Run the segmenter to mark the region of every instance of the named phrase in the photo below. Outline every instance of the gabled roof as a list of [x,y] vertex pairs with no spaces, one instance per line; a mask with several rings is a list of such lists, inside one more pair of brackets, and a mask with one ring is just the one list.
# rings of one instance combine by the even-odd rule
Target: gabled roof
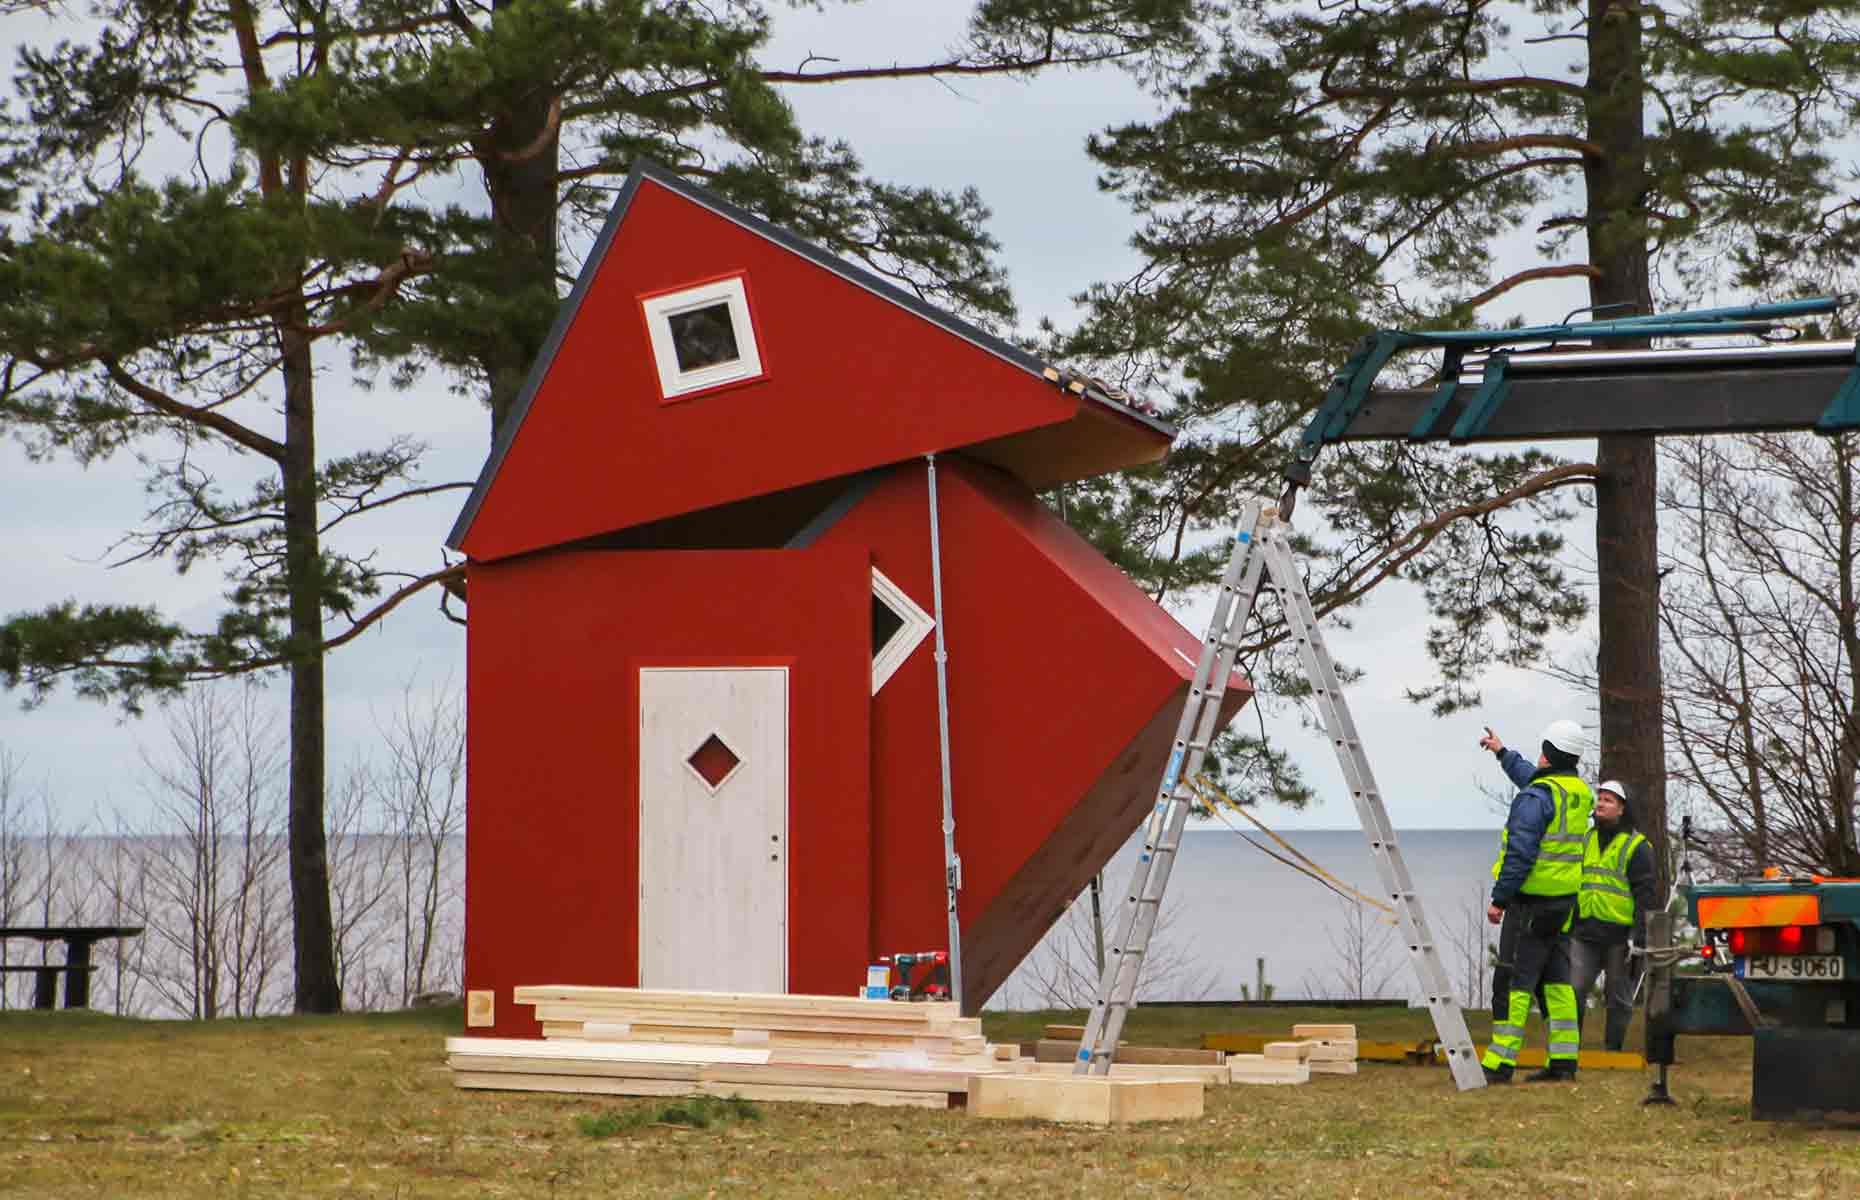
[[[649,162],[632,170],[447,540],[449,545],[483,561],[539,549],[932,453],[960,450],[1009,472],[1037,490],[1162,458],[1174,429],[1095,381],[1075,377]],[[768,377],[673,405],[659,399],[639,305],[642,296],[732,270],[745,272]]]

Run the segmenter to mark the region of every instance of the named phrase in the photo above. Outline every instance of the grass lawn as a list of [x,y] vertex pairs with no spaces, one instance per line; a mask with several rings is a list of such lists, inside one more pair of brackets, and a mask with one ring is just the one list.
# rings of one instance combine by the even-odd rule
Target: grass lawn
[[[443,1066],[442,1040],[463,1024],[458,1010],[206,1023],[127,1021],[89,1013],[0,1012],[0,1196],[535,1197],[768,1195],[873,1197],[1214,1195],[1399,1198],[1410,1197],[1860,1197],[1860,1133],[1748,1121],[1748,1041],[1683,1039],[1672,1082],[1677,1108],[1641,1108],[1647,1080],[1640,1073],[1588,1071],[1576,1086],[1520,1086],[1457,1095],[1444,1069],[1364,1064],[1358,1077],[1316,1077],[1309,1086],[1211,1088],[1202,1120],[1112,1130],[979,1120],[954,1112],[763,1103],[758,1105],[455,1091]],[[1353,1021],[1365,1037],[1414,1039],[1430,1033],[1425,1013],[1139,1008],[1126,1031],[1132,1041],[1190,1046],[1210,1030],[1285,1032],[1294,1021]],[[1082,1020],[1082,1014],[990,1015],[986,1029],[994,1040],[1033,1038],[1046,1020]]]

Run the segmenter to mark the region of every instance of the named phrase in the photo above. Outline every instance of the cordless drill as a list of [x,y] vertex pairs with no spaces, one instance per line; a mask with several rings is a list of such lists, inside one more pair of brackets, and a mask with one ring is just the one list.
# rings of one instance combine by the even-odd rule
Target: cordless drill
[[[946,1000],[950,997],[948,957],[947,951],[936,950],[920,952],[903,952],[880,957],[879,961],[890,965],[896,973],[897,982],[890,988],[889,996],[893,1001]],[[916,974],[921,968],[929,968],[920,975]]]

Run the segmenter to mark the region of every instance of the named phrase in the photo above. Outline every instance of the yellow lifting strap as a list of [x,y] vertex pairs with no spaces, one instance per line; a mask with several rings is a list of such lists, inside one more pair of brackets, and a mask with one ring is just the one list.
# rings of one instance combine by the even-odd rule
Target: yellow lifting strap
[[1258,849],[1286,865],[1307,875],[1333,891],[1368,905],[1384,914],[1381,919],[1392,925],[1397,924],[1394,908],[1361,892],[1330,873],[1264,824],[1261,820],[1204,775],[1197,775],[1190,785],[1197,796],[1208,804],[1210,811],[1234,832],[1247,836],[1225,818],[1221,810],[1227,807],[1240,814],[1299,861],[1294,862],[1247,838]]

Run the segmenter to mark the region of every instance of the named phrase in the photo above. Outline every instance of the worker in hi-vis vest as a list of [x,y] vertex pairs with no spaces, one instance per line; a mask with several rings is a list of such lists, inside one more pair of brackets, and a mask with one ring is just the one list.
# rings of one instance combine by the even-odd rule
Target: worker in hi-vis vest
[[1627,790],[1621,782],[1610,779],[1595,790],[1594,825],[1585,845],[1577,918],[1572,930],[1571,959],[1573,985],[1580,1007],[1601,975],[1606,974],[1606,1049],[1622,1051],[1632,1013],[1636,967],[1629,954],[1630,939],[1644,946],[1644,924],[1647,914],[1659,908],[1652,847],[1633,821]]
[[1510,807],[1494,872],[1488,921],[1499,925],[1509,914],[1514,935],[1509,946],[1501,928],[1499,961],[1509,974],[1503,1017],[1494,1021],[1491,1043],[1482,1061],[1488,1083],[1510,1083],[1516,1065],[1533,996],[1541,984],[1547,1027],[1548,1066],[1526,1077],[1531,1082],[1574,1079],[1577,1070],[1580,1027],[1571,972],[1569,933],[1577,905],[1583,858],[1595,798],[1575,772],[1588,742],[1579,723],[1557,719],[1544,729],[1535,766],[1516,752],[1507,750],[1488,727],[1479,745],[1493,752],[1518,791]]

